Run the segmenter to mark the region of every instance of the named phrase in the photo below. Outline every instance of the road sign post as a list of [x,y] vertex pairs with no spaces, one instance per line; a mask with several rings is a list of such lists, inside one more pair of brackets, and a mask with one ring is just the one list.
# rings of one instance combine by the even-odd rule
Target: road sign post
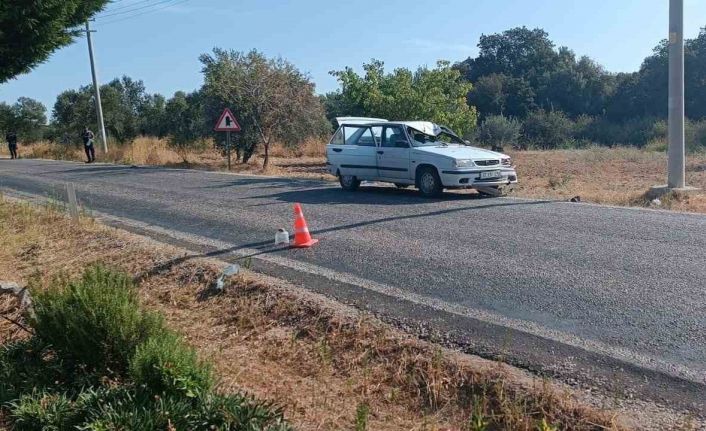
[[231,169],[231,132],[227,130],[226,135],[226,146],[227,150],[228,168],[229,172]]
[[227,158],[227,162],[228,170],[231,171],[231,155],[232,151],[231,136],[231,132],[238,132],[241,130],[240,126],[232,112],[227,108],[225,108],[214,128],[215,131],[219,131],[226,132],[226,137],[225,146]]

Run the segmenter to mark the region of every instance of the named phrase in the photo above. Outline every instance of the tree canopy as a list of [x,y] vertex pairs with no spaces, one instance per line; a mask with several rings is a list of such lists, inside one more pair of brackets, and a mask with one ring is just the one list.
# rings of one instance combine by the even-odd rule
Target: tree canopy
[[110,0],[1,0],[0,5],[0,84],[20,74],[25,73],[48,59],[51,54],[58,49],[71,43],[80,33],[79,26],[105,6]]
[[421,67],[414,72],[404,68],[395,69],[392,73],[385,73],[383,62],[375,60],[363,66],[365,73],[362,77],[351,68],[331,73],[338,78],[342,91],[326,95],[326,105],[334,107],[337,112],[333,115],[364,115],[385,118],[392,120],[414,120],[431,121],[448,126],[458,133],[466,135],[475,129],[477,117],[475,108],[466,103],[466,96],[472,88],[471,84],[463,79],[459,71],[452,68],[449,62],[441,61],[432,69]]
[[[108,135],[121,142],[127,141],[147,132],[157,134],[164,129],[163,120],[160,116],[164,108],[165,102],[163,96],[147,94],[143,82],[125,76],[120,79],[115,79],[100,87],[106,128]],[[96,130],[95,100],[92,86],[87,85],[75,90],[68,90],[61,93],[58,97],[53,109],[53,119],[54,133],[60,136],[67,134],[72,137],[77,136],[86,125]]]
[[203,90],[213,103],[232,108],[243,129],[236,137],[238,143],[245,151],[244,156],[248,157],[260,143],[264,148],[264,158],[263,167],[268,167],[270,143],[275,142],[291,145],[302,141],[309,137],[321,136],[328,129],[322,104],[314,91],[314,86],[309,77],[301,72],[292,64],[280,58],[269,59],[255,50],[246,53],[230,50],[214,49],[213,54],[205,54],[201,56],[205,81]]
[[0,132],[3,138],[6,132],[11,131],[16,132],[21,140],[26,141],[34,141],[42,138],[45,130],[47,120],[46,113],[46,108],[40,101],[25,97],[21,97],[12,106],[5,103],[0,103]]

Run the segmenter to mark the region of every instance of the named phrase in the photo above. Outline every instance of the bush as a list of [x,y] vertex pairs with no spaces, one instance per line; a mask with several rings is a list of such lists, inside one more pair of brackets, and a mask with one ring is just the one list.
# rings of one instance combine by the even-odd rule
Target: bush
[[490,115],[481,124],[478,130],[478,139],[482,144],[502,151],[503,147],[509,145],[516,146],[519,142],[522,124],[517,120],[513,118],[508,118],[501,115]]
[[80,281],[69,283],[58,282],[45,291],[35,292],[35,320],[32,325],[39,339],[52,346],[60,356],[76,366],[83,367],[89,370],[104,371],[110,370],[119,374],[125,371],[129,360],[134,354],[138,346],[153,336],[157,336],[165,331],[161,319],[156,315],[141,311],[138,305],[137,296],[129,278],[123,274],[113,272],[97,265],[86,271]]
[[41,392],[35,392],[33,393],[21,396],[19,400],[10,404],[11,414],[14,424],[14,429],[20,431],[68,430],[75,424],[75,417],[76,413],[72,401],[62,394],[52,394]]
[[685,133],[686,133],[686,145],[688,150],[693,152],[706,150],[706,119],[698,121],[687,121]]
[[212,385],[211,371],[209,367],[199,362],[195,350],[186,344],[175,334],[164,334],[163,336],[151,338],[137,348],[137,350],[130,363],[130,374],[136,385],[143,387],[152,393],[174,396],[184,396],[188,398],[193,398],[210,390]]
[[666,123],[653,118],[639,118],[633,119],[620,123],[613,122],[605,118],[593,118],[577,129],[577,138],[586,140],[608,146],[629,145],[643,147],[652,141],[666,136]]
[[522,129],[522,133],[525,141],[524,147],[530,146],[541,149],[548,149],[569,148],[574,144],[573,140],[574,124],[571,119],[567,118],[563,112],[559,111],[548,111],[538,110],[530,113],[525,120]]
[[[79,281],[69,282],[58,279],[45,292],[35,292],[35,318],[30,322],[35,331],[35,337],[2,347],[0,351],[0,402],[9,412],[14,428],[21,431],[82,429],[99,430],[141,430],[168,429],[201,430],[289,430],[281,411],[273,406],[242,395],[220,395],[213,392],[213,378],[210,367],[197,359],[196,352],[177,335],[165,327],[157,316],[140,310],[135,290],[127,276],[97,266],[88,269]],[[107,372],[112,373],[110,381],[104,377]]]

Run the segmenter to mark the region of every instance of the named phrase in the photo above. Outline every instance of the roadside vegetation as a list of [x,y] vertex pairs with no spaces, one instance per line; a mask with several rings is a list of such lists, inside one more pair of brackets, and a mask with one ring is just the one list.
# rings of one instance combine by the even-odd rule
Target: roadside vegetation
[[210,366],[198,359],[195,350],[178,335],[166,327],[159,314],[142,310],[130,278],[125,274],[97,265],[86,268],[81,278],[72,280],[59,276],[43,289],[30,284],[30,289],[34,295],[32,312],[22,330],[32,333],[28,337],[10,341],[0,346],[0,401],[6,421],[16,430],[58,430],[81,429],[101,430],[210,429],[246,429],[285,430],[291,428],[283,421],[280,411],[269,404],[259,402],[240,394],[226,395],[213,392],[214,378]]
[[[632,413],[611,412],[612,401],[592,401],[601,408],[591,407],[583,395],[557,383],[528,374],[499,362],[458,354],[406,335],[375,319],[287,285],[246,272],[228,280],[224,294],[210,290],[223,265],[104,226],[83,217],[80,229],[56,210],[57,205],[39,209],[2,200],[0,204],[0,256],[5,264],[0,269],[0,279],[29,285],[35,298],[35,318],[20,312],[13,297],[0,295],[0,313],[26,326],[32,334],[0,318],[2,420],[18,429],[41,429],[42,424],[58,424],[54,429],[66,429],[67,424],[104,424],[104,429],[152,429],[138,424],[158,424],[157,429],[201,429],[203,423],[232,424],[234,429],[287,429],[274,402],[293,427],[304,429],[434,430],[447,429],[476,430],[516,429],[523,430],[580,430],[629,429]],[[238,427],[233,424],[253,424],[253,428]],[[209,358],[210,368],[198,358]],[[111,262],[108,270],[99,262]]]
[[[124,75],[102,86],[106,125],[112,146],[128,145],[139,137],[163,138],[181,155],[210,146],[224,153],[223,137],[213,131],[213,124],[224,107],[229,106],[243,126],[243,131],[234,135],[236,158],[247,165],[254,154],[262,154],[261,165],[267,166],[271,149],[278,143],[294,149],[307,141],[329,137],[335,116],[352,115],[414,120],[428,120],[446,124],[479,145],[519,150],[544,150],[623,146],[663,150],[666,135],[668,54],[666,42],[661,40],[635,73],[611,73],[588,57],[579,57],[569,47],[557,47],[544,30],[521,27],[480,37],[478,56],[456,61],[440,61],[434,66],[386,71],[383,62],[375,60],[363,65],[361,75],[354,66],[331,72],[339,81],[340,89],[317,97],[310,77],[282,58],[266,58],[260,51],[240,52],[217,49],[200,57],[204,75],[203,86],[190,94],[178,90],[172,97],[148,93],[142,81]],[[47,124],[47,108],[37,101],[23,97],[14,104],[0,103],[0,133],[16,129],[22,146],[42,139],[61,145],[80,144],[80,134],[85,124],[97,131],[91,86],[61,92],[52,109],[51,122]],[[706,145],[706,29],[694,39],[686,41],[686,84],[687,144],[691,152],[701,151]]]

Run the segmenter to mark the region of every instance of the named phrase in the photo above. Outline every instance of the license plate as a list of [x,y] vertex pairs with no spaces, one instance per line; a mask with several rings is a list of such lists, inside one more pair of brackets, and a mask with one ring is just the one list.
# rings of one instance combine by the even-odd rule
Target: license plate
[[488,179],[499,178],[501,175],[501,171],[497,170],[495,171],[484,171],[480,173],[480,179]]

